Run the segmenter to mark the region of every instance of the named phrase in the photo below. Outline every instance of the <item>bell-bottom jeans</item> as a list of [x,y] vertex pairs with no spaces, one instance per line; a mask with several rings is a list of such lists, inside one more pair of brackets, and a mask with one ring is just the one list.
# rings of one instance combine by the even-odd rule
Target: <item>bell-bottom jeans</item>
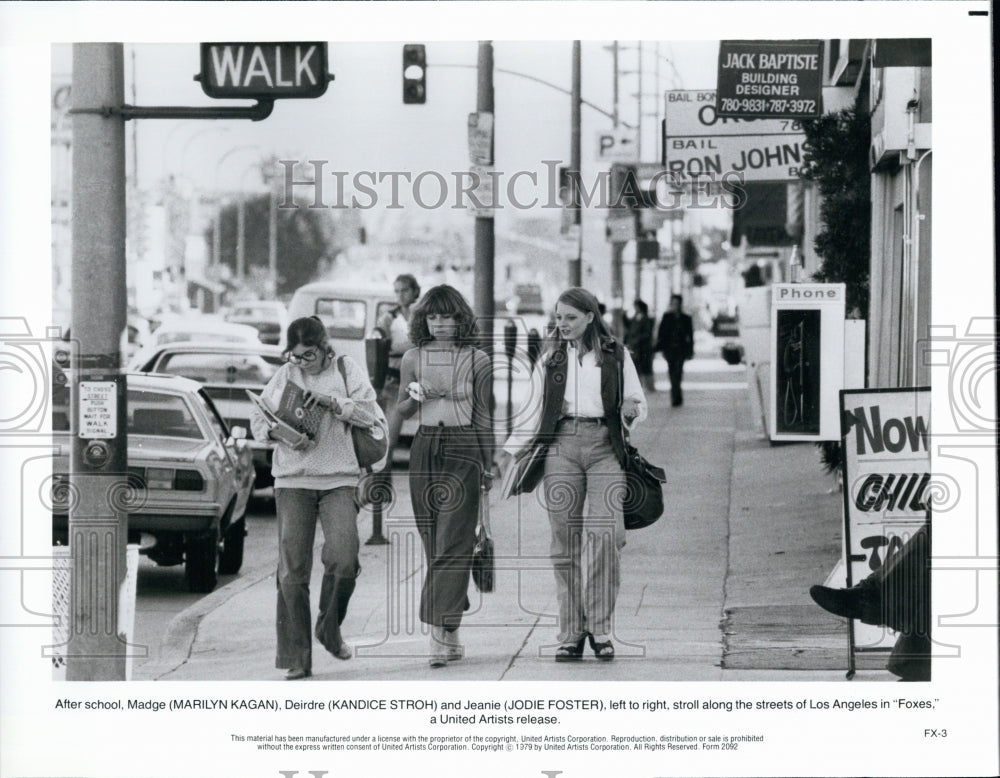
[[335,653],[343,643],[340,629],[360,571],[357,520],[358,508],[353,487],[341,487],[329,490],[286,488],[275,489],[279,552],[277,580],[277,606],[276,621],[277,647],[276,668],[312,668],[312,639],[309,585],[313,562],[313,548],[317,521],[321,525],[324,536],[321,557],[324,570],[320,591],[319,608],[315,629],[315,636],[328,651]]
[[555,576],[559,608],[559,641],[564,644],[575,643],[589,632],[598,643],[610,639],[613,629],[613,614],[620,583],[620,550],[625,544],[624,518],[622,509],[625,486],[625,475],[612,449],[607,426],[590,422],[570,420],[559,424],[556,440],[550,447],[546,458],[543,485],[551,532],[550,554]]

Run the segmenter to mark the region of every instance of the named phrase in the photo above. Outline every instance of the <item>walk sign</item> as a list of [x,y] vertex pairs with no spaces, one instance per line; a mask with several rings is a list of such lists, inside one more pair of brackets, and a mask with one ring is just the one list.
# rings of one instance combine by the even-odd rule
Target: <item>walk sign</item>
[[201,72],[195,76],[207,96],[215,98],[246,98],[271,100],[282,98],[314,98],[323,95],[332,76],[327,73],[327,44],[323,42],[281,42],[277,43],[201,43]]

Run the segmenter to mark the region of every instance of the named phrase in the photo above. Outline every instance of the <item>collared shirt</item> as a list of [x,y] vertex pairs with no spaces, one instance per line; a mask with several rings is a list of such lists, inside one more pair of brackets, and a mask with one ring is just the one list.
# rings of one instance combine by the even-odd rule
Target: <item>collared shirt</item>
[[[580,357],[573,344],[568,344],[566,388],[561,415],[597,418],[604,417],[604,412],[601,391],[601,369],[592,350]],[[521,449],[537,431],[541,421],[545,366],[547,360],[544,356],[537,363],[533,372],[527,402],[514,416],[514,430],[502,449],[512,454]],[[646,418],[648,409],[643,390],[634,364],[629,353],[625,349],[623,368],[623,405],[631,400],[636,402],[638,414],[628,422],[623,417],[623,424],[630,431]]]

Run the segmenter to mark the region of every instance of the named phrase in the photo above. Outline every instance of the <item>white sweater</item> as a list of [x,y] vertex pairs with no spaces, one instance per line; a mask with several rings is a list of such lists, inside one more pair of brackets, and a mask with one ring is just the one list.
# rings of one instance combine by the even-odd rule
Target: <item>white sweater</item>
[[[308,375],[295,365],[285,364],[276,372],[260,395],[272,408],[277,406],[286,384],[290,381],[307,390],[333,396],[340,406],[340,414],[328,413],[324,415],[314,442],[309,447],[297,451],[280,441],[276,444],[272,465],[276,488],[300,488],[322,490],[356,485],[360,472],[350,435],[344,423],[367,427],[377,424],[386,430],[385,418],[363,368],[349,357],[342,356],[348,381],[346,388],[335,357],[326,369],[316,375]],[[254,407],[250,419],[253,436],[259,440],[267,440],[268,424],[263,415]]]

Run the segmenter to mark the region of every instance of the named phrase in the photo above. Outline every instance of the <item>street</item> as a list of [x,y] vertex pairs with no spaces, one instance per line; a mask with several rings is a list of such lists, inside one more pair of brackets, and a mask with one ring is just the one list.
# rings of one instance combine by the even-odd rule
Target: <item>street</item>
[[[630,533],[623,554],[623,581],[616,612],[617,661],[611,665],[583,662],[571,669],[550,662],[555,640],[554,593],[548,556],[548,526],[535,494],[503,502],[496,493],[489,499],[498,558],[496,593],[481,595],[470,588],[471,607],[463,629],[468,658],[440,672],[426,667],[426,639],[414,609],[423,575],[422,557],[410,515],[406,468],[395,467],[396,500],[385,512],[384,533],[391,545],[363,545],[373,532],[371,512],[359,513],[362,575],[343,629],[357,652],[352,662],[337,662],[317,648],[314,673],[319,678],[518,680],[550,679],[554,670],[565,677],[599,679],[719,680],[793,678],[802,670],[829,680],[842,679],[846,660],[845,623],[818,609],[808,598],[808,586],[827,577],[839,554],[839,496],[822,473],[812,444],[772,447],[760,436],[749,408],[745,367],[727,365],[718,355],[722,340],[703,336],[685,374],[685,405],[670,409],[665,365],[657,362],[657,393],[650,398],[650,417],[634,438],[648,458],[667,466],[666,516],[651,528]],[[172,680],[279,679],[273,667],[273,616],[276,531],[270,501],[258,497],[250,504],[246,560],[239,575],[221,577],[217,591],[202,597],[185,593],[179,568],[157,570],[143,562],[139,576],[136,640],[150,646],[150,656],[135,663],[134,678]],[[320,564],[313,565],[312,598],[318,597]],[[890,677],[875,666],[872,674],[877,680]]]

